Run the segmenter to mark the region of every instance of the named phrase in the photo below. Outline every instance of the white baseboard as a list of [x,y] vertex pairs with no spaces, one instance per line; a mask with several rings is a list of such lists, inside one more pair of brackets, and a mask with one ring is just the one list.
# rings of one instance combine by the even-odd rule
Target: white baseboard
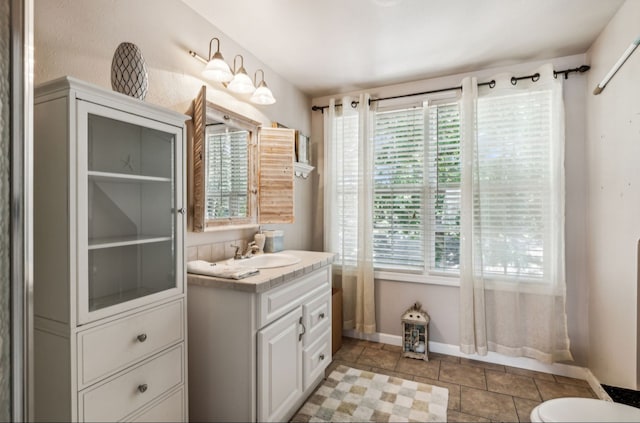
[[[507,356],[493,352],[489,352],[486,356],[482,356],[475,354],[465,354],[461,352],[459,346],[455,345],[429,341],[429,351],[454,356],[462,357],[479,361],[510,366],[535,371],[586,380],[599,398],[608,401],[612,401],[608,394],[604,390],[597,379],[588,368],[560,363],[546,364],[530,358],[522,357],[513,357]],[[344,330],[343,335],[347,337],[366,340],[398,346],[402,346],[402,336],[381,333],[365,334],[357,332],[354,330]]]

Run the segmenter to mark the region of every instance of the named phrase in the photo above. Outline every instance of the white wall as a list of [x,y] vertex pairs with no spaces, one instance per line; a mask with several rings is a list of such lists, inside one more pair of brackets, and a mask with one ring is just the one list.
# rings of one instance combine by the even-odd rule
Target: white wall
[[[110,80],[111,59],[118,44],[125,41],[132,42],[140,48],[147,64],[149,75],[149,92],[145,101],[185,113],[202,85],[208,85],[208,99],[269,126],[273,120],[310,134],[309,98],[191,9],[180,0],[93,0],[89,1],[67,0],[35,0],[35,84],[66,75],[70,75],[106,88],[111,89]],[[256,69],[263,68],[267,82],[277,100],[276,104],[269,106],[254,106],[230,94],[218,83],[208,83],[199,76],[204,64],[188,55],[188,49],[207,57],[210,39],[215,36],[221,40],[221,51],[229,64],[236,54],[243,54],[245,67],[252,77]],[[310,249],[311,198],[309,181],[295,178],[296,224],[277,226],[285,230],[285,248]],[[205,244],[228,239],[238,239],[238,233],[247,238],[252,237],[252,231],[222,232],[187,235],[187,245]]]
[[640,2],[627,0],[621,7],[591,47],[587,56],[592,68],[588,78],[587,113],[587,136],[586,149],[588,168],[588,254],[589,324],[589,367],[597,378],[604,383],[638,390],[638,341],[638,241],[640,237],[640,50],[635,52],[598,96],[592,95],[592,91],[633,40],[640,36]]
[[[585,281],[586,277],[586,175],[584,145],[585,130],[584,126],[586,82],[588,76],[573,73],[564,84],[564,96],[566,112],[566,228],[567,302],[568,327],[575,364],[585,366],[588,360],[589,336],[587,324],[588,318],[588,294]],[[375,285],[377,326],[379,332],[401,336],[400,316],[414,301],[420,301],[430,316],[430,339],[438,342],[457,345],[459,341],[459,289],[455,287],[377,280]],[[518,65],[449,76],[366,90],[375,98],[432,90],[460,85],[462,78],[467,75],[476,75],[481,82],[490,80],[492,75],[502,72],[512,72],[518,75],[529,74],[544,62],[531,62]],[[314,224],[313,245],[315,249],[322,249],[322,174],[322,161],[318,160],[319,170],[314,184],[319,191],[313,195],[319,199],[313,219]],[[322,114],[318,111],[312,115],[312,150],[320,159],[322,155]],[[556,70],[574,68],[584,64],[586,59],[583,54],[551,60]],[[312,104],[321,106],[327,105],[331,97],[340,97],[344,94],[313,98]],[[345,93],[353,95],[360,92]]]

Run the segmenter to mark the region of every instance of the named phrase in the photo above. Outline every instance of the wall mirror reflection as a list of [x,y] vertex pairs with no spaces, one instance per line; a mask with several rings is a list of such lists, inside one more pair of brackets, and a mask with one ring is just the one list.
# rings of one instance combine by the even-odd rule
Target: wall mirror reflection
[[225,225],[236,225],[255,224],[257,220],[256,155],[259,123],[207,101],[205,87],[202,87],[192,106],[192,135],[190,139],[189,187],[190,229],[200,233],[208,228]]

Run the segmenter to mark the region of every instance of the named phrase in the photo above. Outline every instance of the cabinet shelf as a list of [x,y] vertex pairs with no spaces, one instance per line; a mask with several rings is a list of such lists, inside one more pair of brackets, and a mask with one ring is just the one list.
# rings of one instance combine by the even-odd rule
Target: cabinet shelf
[[92,180],[99,181],[118,182],[116,181],[129,182],[170,182],[173,180],[171,178],[142,175],[128,174],[107,172],[91,171],[87,171],[88,175]]
[[139,287],[137,288],[131,289],[114,294],[106,295],[102,297],[92,299],[88,309],[92,310],[97,310],[139,298],[156,292],[146,287]]
[[117,237],[101,238],[89,240],[88,247],[89,250],[118,247],[151,243],[170,241],[173,237],[169,236],[127,236],[125,237]]

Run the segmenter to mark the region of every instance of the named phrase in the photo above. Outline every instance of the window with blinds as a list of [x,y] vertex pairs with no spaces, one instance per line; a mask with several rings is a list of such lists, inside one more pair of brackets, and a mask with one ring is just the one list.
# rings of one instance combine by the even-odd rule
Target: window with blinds
[[477,150],[479,193],[474,197],[475,221],[482,229],[481,238],[483,255],[482,262],[484,273],[490,275],[519,276],[539,280],[544,274],[545,244],[549,242],[548,223],[552,218],[549,198],[551,178],[551,158],[550,133],[552,129],[552,99],[550,91],[530,91],[511,95],[482,97],[478,99],[477,110],[478,152]]
[[248,142],[249,132],[244,130],[235,130],[222,125],[211,125],[206,127],[206,155],[207,159],[205,172],[206,178],[205,185],[206,197],[205,211],[207,219],[217,219],[231,217],[246,217],[248,213]]
[[375,117],[374,134],[374,259],[377,266],[382,268],[445,272],[457,271],[459,266],[460,212],[460,133],[459,110],[457,102],[427,107],[417,107],[377,112]]
[[358,225],[357,217],[358,205],[358,129],[359,121],[357,113],[348,115],[336,117],[334,125],[335,138],[337,142],[335,148],[341,153],[336,156],[336,167],[337,171],[336,180],[340,182],[336,184],[337,218],[341,229],[338,233],[338,250],[346,263],[355,263],[357,256],[357,242],[356,244]]
[[460,256],[461,165],[460,159],[461,151],[460,116],[458,103],[429,106],[427,112],[427,174],[429,198],[427,203],[429,236],[431,240],[429,247],[430,270],[434,271],[447,272],[458,272]]
[[375,263],[378,267],[389,268],[424,269],[425,253],[425,174],[424,113],[422,107],[376,112],[373,139],[374,147],[374,200],[373,233],[374,243],[373,250]]

